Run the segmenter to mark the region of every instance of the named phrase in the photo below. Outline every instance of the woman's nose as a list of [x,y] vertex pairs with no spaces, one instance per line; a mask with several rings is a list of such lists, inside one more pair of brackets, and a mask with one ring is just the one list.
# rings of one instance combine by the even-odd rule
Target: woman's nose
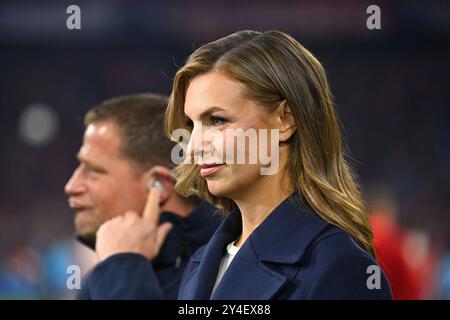
[[212,147],[212,143],[214,139],[215,135],[215,131],[214,131],[204,126],[203,127],[201,122],[195,122],[193,128],[187,148],[187,156],[194,160],[194,164],[195,163],[201,162],[206,155],[211,152]]
[[191,161],[195,161],[193,162],[195,163],[199,162],[197,160],[203,156],[203,142],[202,133],[200,130],[196,130],[195,127],[191,133],[190,139],[187,146],[187,156],[190,157]]

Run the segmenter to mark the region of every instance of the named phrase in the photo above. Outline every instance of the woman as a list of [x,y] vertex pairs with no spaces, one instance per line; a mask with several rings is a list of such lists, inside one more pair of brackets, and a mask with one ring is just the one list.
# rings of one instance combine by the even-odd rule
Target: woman
[[[197,144],[192,138],[187,148],[187,160],[177,167],[178,181],[176,190],[186,196],[196,194],[223,209],[227,217],[207,245],[194,254],[184,274],[179,293],[180,299],[391,299],[390,285],[375,261],[371,229],[355,177],[345,159],[338,121],[324,70],[319,61],[297,41],[285,33],[274,31],[267,32],[241,31],[205,45],[195,51],[176,75],[165,121],[167,134],[183,127],[192,133],[191,137],[202,137],[208,128],[216,133]],[[269,165],[259,158],[256,163],[235,164],[228,156],[230,139],[226,132],[239,130],[277,131],[275,149],[272,136],[264,138],[272,146],[266,150],[278,160],[276,173],[262,175],[262,170]],[[250,151],[248,143],[244,151],[246,159],[250,159]],[[258,136],[258,148],[264,140],[263,136]]]

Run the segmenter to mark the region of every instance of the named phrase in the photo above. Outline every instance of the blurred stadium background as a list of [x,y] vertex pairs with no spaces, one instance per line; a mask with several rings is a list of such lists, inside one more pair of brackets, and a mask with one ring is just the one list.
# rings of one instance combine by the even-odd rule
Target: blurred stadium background
[[[66,267],[72,263],[82,264],[84,273],[95,258],[73,241],[73,214],[67,205],[63,188],[76,165],[75,155],[81,143],[84,112],[100,101],[118,95],[148,91],[170,94],[172,76],[193,49],[206,42],[241,29],[277,29],[290,33],[314,53],[326,68],[357,171],[360,175],[373,223],[382,264],[389,264],[388,275],[395,288],[396,298],[425,299],[450,299],[450,58],[450,1],[272,1],[261,0],[241,1],[46,1],[0,1],[0,290],[0,298],[43,299],[63,299],[73,297],[74,291],[66,288]],[[66,27],[66,7],[76,3],[81,9],[81,30],[69,31]],[[381,8],[381,30],[368,30],[366,8],[374,3]]]

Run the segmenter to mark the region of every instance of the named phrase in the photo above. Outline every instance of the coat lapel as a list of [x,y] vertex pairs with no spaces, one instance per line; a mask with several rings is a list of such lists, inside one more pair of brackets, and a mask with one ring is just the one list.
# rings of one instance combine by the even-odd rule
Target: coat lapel
[[216,289],[212,294],[211,299],[216,300],[241,300],[245,299],[264,300],[272,299],[279,292],[280,292],[287,282],[286,276],[278,273],[267,267],[260,261],[252,247],[250,242],[248,240],[240,249],[227,270]]
[[215,283],[221,260],[223,256],[223,249],[227,242],[231,242],[232,239],[223,234],[216,234],[209,244],[206,247],[198,262],[198,266],[193,271],[191,276],[187,275],[187,282],[183,290],[185,293],[183,299],[196,299],[205,300],[210,299],[211,292]]
[[289,282],[290,277],[296,273],[302,258],[310,244],[316,237],[330,225],[311,210],[300,203],[297,196],[293,195],[279,205],[250,236],[240,249],[225,273],[214,293],[212,291],[217,275],[221,260],[229,243],[238,238],[241,232],[241,218],[239,210],[233,211],[227,216],[201,254],[192,261],[193,266],[186,276],[181,295],[181,299],[252,299],[263,300],[276,298]]
[[180,293],[180,297],[183,299],[210,299],[211,293],[216,280],[220,264],[224,254],[226,246],[235,239],[241,233],[241,226],[240,213],[234,215],[230,214],[222,223],[203,250],[200,254],[195,254],[191,260],[192,270],[186,276],[185,282]]

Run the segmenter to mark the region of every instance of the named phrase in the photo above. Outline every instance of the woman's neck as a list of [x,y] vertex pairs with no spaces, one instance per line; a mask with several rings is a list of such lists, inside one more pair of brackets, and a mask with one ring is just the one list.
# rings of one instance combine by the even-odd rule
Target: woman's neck
[[273,176],[269,176],[256,186],[237,199],[234,200],[241,213],[242,219],[242,233],[239,239],[235,242],[235,246],[240,247],[247,239],[251,234],[265,219],[275,208],[291,194],[290,190],[288,176],[281,180],[281,176],[275,175]]

